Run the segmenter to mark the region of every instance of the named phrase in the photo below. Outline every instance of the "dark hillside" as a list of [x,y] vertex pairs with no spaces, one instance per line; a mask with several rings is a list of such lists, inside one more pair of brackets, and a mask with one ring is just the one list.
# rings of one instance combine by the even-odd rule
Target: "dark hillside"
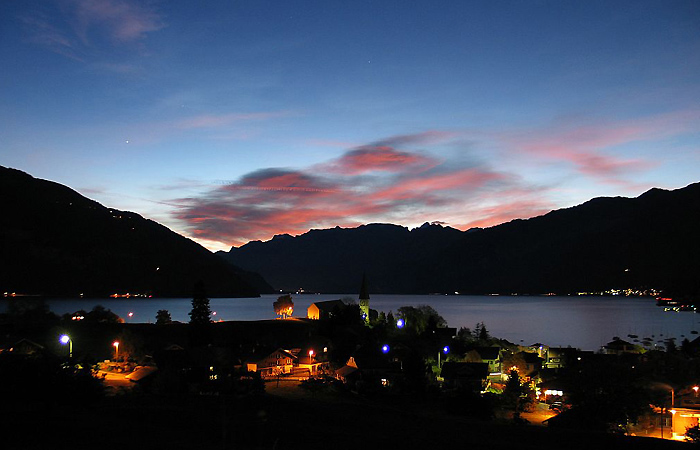
[[[265,283],[239,269],[230,267],[205,248],[157,223],[134,213],[109,209],[60,184],[34,178],[27,174],[16,170],[0,167],[0,280],[0,292],[11,292],[57,296],[75,296],[80,295],[101,297],[114,293],[151,293],[158,296],[190,296],[194,282],[203,280],[210,296],[254,296]],[[250,277],[257,285],[258,291],[245,279]]]

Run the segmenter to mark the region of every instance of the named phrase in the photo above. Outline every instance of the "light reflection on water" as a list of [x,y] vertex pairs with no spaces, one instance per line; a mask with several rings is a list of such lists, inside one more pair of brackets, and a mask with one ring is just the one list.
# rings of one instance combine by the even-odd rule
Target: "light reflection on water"
[[[430,305],[442,315],[451,327],[468,327],[473,329],[476,323],[483,322],[492,335],[517,343],[528,345],[539,342],[552,346],[572,346],[587,350],[596,350],[616,336],[631,342],[630,334],[643,338],[653,336],[655,342],[674,336],[679,345],[684,336],[691,340],[698,336],[690,332],[698,329],[698,315],[690,312],[665,312],[650,298],[599,297],[469,296],[391,295],[371,295],[370,308],[394,313],[402,306]],[[65,299],[48,301],[51,310],[58,314],[71,313],[80,309],[89,310],[99,303],[130,322],[154,322],[158,310],[167,309],[175,321],[188,322],[192,299],[111,299]],[[259,320],[276,318],[272,304],[278,295],[265,295],[259,298],[227,299],[210,299],[211,310],[217,312],[216,319],[227,320]],[[305,317],[308,306],[317,301],[347,298],[357,301],[357,295],[325,294],[321,295],[294,295],[295,317]],[[133,318],[128,319],[128,312],[134,312]],[[0,308],[5,309],[4,302],[0,302]]]

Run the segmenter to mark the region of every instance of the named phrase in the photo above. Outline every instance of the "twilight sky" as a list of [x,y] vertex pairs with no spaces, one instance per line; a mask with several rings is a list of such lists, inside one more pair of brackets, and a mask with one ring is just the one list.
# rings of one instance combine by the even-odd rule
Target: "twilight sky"
[[140,213],[215,250],[282,233],[299,234],[311,229],[386,221],[411,227],[436,220],[461,229],[540,215],[554,209],[576,205],[596,196],[637,196],[651,187],[678,188],[700,180],[700,1],[359,1],[233,1],[43,0],[0,3],[0,164],[69,186],[104,205]]

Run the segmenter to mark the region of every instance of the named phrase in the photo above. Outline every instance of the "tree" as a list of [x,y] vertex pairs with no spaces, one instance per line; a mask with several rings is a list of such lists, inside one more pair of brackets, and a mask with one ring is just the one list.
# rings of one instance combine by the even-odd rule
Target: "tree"
[[506,383],[503,395],[505,396],[507,403],[513,406],[516,412],[528,410],[534,401],[534,393],[528,384],[524,383],[517,370],[513,369],[509,372],[508,379]]
[[96,305],[91,311],[86,314],[84,319],[86,323],[123,323],[123,319],[121,319],[118,315],[114,313],[110,310],[101,305]]
[[675,353],[677,350],[677,346],[675,342],[675,338],[670,338],[665,341],[666,348],[666,352],[669,353]]
[[443,328],[447,326],[445,319],[441,316],[438,313],[435,309],[428,305],[421,305],[417,307],[407,306],[399,308],[398,313],[399,317],[403,319],[406,327],[414,331],[419,335],[430,329],[439,328]]
[[283,320],[284,319],[293,315],[294,305],[291,294],[287,294],[277,298],[277,300],[273,303],[273,307],[276,314],[282,316]]
[[158,310],[156,316],[156,324],[159,325],[169,324],[172,323],[172,319],[170,314],[168,310]]
[[490,336],[483,322],[481,322],[480,325],[479,331],[478,338],[480,341],[484,341],[489,340]]
[[696,444],[700,444],[700,428],[699,424],[694,426],[686,428],[686,433],[685,435],[687,440]]
[[209,300],[207,297],[205,288],[203,282],[200,281],[195,284],[192,305],[192,309],[189,314],[190,318],[190,324],[197,325],[208,325],[212,319],[210,319],[211,311],[209,305]]

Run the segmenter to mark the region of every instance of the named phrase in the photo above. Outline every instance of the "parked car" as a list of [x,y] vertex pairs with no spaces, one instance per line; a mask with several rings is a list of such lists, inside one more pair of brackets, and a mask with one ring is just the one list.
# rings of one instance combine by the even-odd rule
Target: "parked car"
[[552,402],[554,403],[550,404],[549,409],[558,413],[562,412],[564,409],[563,403],[561,402]]

